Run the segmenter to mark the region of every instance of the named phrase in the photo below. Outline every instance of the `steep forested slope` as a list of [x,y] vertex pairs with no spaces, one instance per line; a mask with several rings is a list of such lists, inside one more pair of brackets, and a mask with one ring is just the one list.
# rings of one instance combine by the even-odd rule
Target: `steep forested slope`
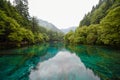
[[119,6],[120,5],[119,2],[116,2],[120,0],[118,0],[99,0],[98,6],[97,4],[95,7],[93,5],[92,11],[88,13],[88,14],[84,16],[83,20],[81,21],[79,26],[86,26],[84,25],[89,26],[91,24],[99,24],[102,18],[103,19],[108,13],[108,11],[112,6],[113,8],[113,4],[115,6]]
[[30,23],[30,21],[19,13],[17,9],[11,5],[11,3],[5,0],[1,0],[0,3],[0,42],[10,42],[19,43],[24,40],[31,43],[35,41],[34,40],[33,36],[34,36],[31,30],[29,29],[27,29],[27,28]]
[[77,28],[75,32],[69,32],[65,37],[65,41],[69,43],[84,44],[97,44],[108,45],[119,46],[120,44],[120,35],[119,37],[120,33],[120,0],[100,0],[98,5],[95,6],[97,7],[93,7],[92,11],[87,14],[80,23],[79,27]]
[[[30,44],[44,42],[54,40],[59,40],[60,37],[62,40],[62,34],[58,36],[57,34],[59,34],[52,31],[49,31],[44,28],[38,24],[37,19],[35,17],[31,17],[29,16],[28,7],[28,1],[26,0],[14,0],[15,3],[14,6],[12,5],[11,4],[9,1],[5,0],[0,0],[0,47],[4,46],[4,44],[11,44],[15,46],[20,46],[22,44]],[[52,34],[52,38],[51,36]]]

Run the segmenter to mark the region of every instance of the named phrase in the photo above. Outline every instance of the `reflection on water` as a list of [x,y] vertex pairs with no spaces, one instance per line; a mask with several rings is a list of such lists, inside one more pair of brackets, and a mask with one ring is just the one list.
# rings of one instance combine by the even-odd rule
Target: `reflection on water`
[[59,43],[56,43],[52,44],[47,44],[35,45],[22,48],[7,50],[0,50],[0,80],[120,80],[120,50],[116,50],[108,47],[98,46],[90,46],[86,45],[72,46],[68,45],[66,46],[62,46],[64,45]]
[[42,44],[40,45],[35,45],[22,48],[15,49],[9,50],[4,50],[0,51],[0,80],[29,80],[29,75],[31,68],[32,68],[39,62],[41,62],[50,58],[54,56],[58,51],[58,49],[54,47],[49,47],[49,44]]
[[29,78],[30,76],[30,80],[100,80],[100,78],[93,73],[93,71],[88,68],[85,67],[84,64],[83,64],[78,56],[75,55],[77,54],[73,54],[67,51],[61,51],[57,53],[57,55],[52,58],[50,58],[50,59],[40,63],[37,66],[35,70],[34,68],[31,72]]
[[67,47],[66,45],[66,49],[72,52],[76,53],[76,55],[80,57],[81,60],[87,68],[89,68],[96,74],[102,79],[100,80],[120,80],[120,50],[109,47],[101,46],[92,46],[88,45],[72,46],[68,45]]

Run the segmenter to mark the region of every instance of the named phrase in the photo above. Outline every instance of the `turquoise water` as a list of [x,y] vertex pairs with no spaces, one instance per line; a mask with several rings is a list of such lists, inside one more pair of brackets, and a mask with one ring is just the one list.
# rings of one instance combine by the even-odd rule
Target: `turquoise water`
[[86,45],[72,46],[69,45],[65,46],[63,44],[59,43],[55,43],[51,44],[47,44],[35,45],[22,48],[7,50],[1,50],[0,53],[0,80],[120,80],[120,50],[116,50],[112,48],[100,46],[90,46]]

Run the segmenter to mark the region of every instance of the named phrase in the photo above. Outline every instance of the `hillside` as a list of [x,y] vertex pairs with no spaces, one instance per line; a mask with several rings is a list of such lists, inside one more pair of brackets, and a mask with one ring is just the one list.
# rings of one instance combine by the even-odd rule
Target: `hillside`
[[63,32],[59,29],[54,25],[53,24],[43,20],[39,19],[38,22],[39,25],[49,30],[51,30],[57,32]]
[[[94,6],[93,7],[91,11],[92,12],[90,12],[84,16],[83,20],[80,21],[80,25],[78,26],[86,26],[84,25],[88,26],[92,24],[99,24],[102,19],[108,14],[110,8],[111,9],[113,7],[116,7],[120,5],[119,2],[119,0],[99,0],[99,1],[98,5]],[[114,5],[115,6],[113,6],[113,5]]]
[[[44,24],[48,27],[49,25],[50,29],[51,30],[47,30],[46,28],[41,27],[38,23],[36,18],[34,17],[29,16],[28,7],[28,1],[24,0],[19,1],[15,0],[14,1],[15,6],[11,5],[10,1],[6,0],[0,0],[0,48],[4,48],[4,47],[9,45],[12,46],[10,47],[15,46],[13,47],[18,46],[31,44],[40,43],[51,41],[59,41],[63,39],[63,34],[60,34],[57,32],[56,31],[60,31],[59,32],[61,31],[59,30],[53,25],[44,21]],[[53,30],[57,30],[55,31]]]
[[120,43],[120,35],[119,37],[120,33],[120,0],[100,0],[98,4],[94,7],[93,7],[92,11],[87,14],[80,23],[79,27],[77,28],[75,32],[69,31],[71,32],[67,33],[65,37],[64,38],[67,43],[76,44],[89,44],[106,45],[115,46],[119,47]]
[[75,31],[76,27],[68,27],[70,28],[61,29],[62,32],[66,34],[67,33],[72,30],[73,31]]

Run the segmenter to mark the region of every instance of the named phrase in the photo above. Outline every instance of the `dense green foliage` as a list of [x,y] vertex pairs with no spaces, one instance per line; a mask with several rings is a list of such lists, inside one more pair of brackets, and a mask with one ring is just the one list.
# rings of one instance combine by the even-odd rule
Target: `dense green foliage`
[[[112,5],[116,4],[116,5],[120,5],[119,3],[115,3],[115,1],[117,1],[117,0],[99,0],[99,2],[98,5],[95,6],[95,7],[93,6],[92,11],[87,14],[87,15],[86,14],[82,21],[81,21],[79,26],[85,26],[85,25],[88,26],[92,24],[99,24],[102,18],[104,18],[107,15],[108,11],[111,8]],[[119,0],[118,1],[119,1]]]
[[29,16],[28,9],[28,1],[26,0],[15,0],[15,7],[12,5],[11,4],[9,1],[5,0],[0,0],[0,44],[2,43],[7,44],[5,43],[9,44],[9,43],[17,46],[21,46],[21,44],[28,44],[39,43],[49,41],[55,41],[61,39],[62,39],[63,35],[62,33],[59,34],[58,32],[54,32],[46,29],[41,26],[40,27],[37,21],[37,18],[33,17],[32,18]]
[[86,44],[97,44],[118,46],[120,45],[120,1],[118,0],[100,0],[99,4],[95,7],[93,9],[90,13],[89,12],[80,23],[80,25],[76,30],[75,32],[70,31],[70,32],[66,34],[64,38],[67,43]]

